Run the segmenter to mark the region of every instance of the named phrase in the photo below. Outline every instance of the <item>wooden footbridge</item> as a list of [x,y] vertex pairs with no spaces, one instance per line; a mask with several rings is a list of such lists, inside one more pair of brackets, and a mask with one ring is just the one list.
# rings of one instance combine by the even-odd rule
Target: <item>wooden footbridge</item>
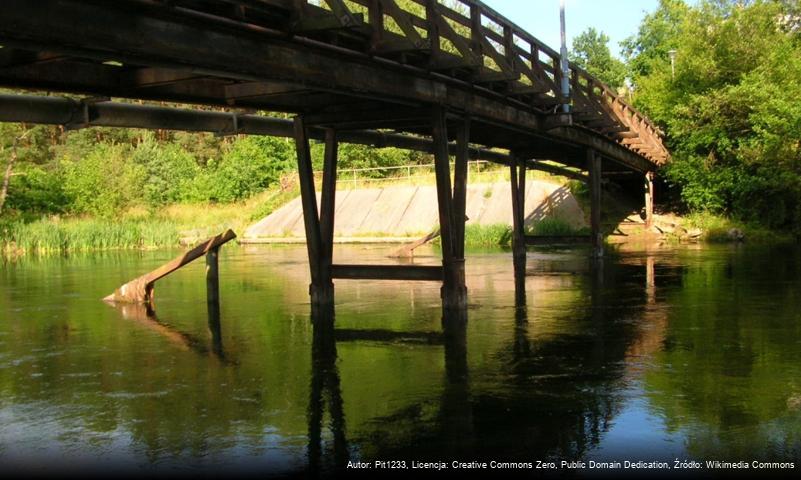
[[[600,212],[601,178],[606,175],[639,174],[649,193],[653,172],[670,159],[656,127],[609,88],[487,6],[476,0],[187,0],[4,0],[0,25],[0,86],[72,94],[72,97],[0,95],[0,121],[59,124],[67,128],[112,126],[294,137],[296,142],[310,267],[312,304],[333,303],[333,278],[429,280],[443,281],[443,306],[464,308],[464,216],[468,158],[484,159],[510,166],[512,177],[515,265],[525,266],[522,201],[526,169],[540,169],[588,179],[591,192],[594,253],[601,255]],[[332,260],[337,148],[339,141],[433,152],[435,158],[443,261],[442,267],[333,265]],[[309,151],[310,138],[326,142],[321,201],[318,212]],[[119,102],[111,98],[147,100],[203,106],[194,110]],[[293,120],[263,116],[256,112],[287,112],[295,115]],[[448,160],[456,156],[452,180]],[[570,90],[560,88],[565,78]]]

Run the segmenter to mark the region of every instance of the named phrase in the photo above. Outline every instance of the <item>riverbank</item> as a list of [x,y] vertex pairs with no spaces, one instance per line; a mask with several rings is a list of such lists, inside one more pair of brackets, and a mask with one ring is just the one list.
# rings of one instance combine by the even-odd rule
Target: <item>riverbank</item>
[[46,216],[38,219],[12,218],[0,219],[0,250],[5,257],[12,257],[30,254],[55,254],[78,251],[127,250],[142,250],[190,245],[230,228],[240,233],[250,224],[297,196],[297,189],[281,189],[277,187],[255,195],[246,201],[226,204],[175,204],[152,210],[131,208],[114,218],[85,216],[73,217]]
[[[37,255],[110,250],[143,250],[176,247],[194,244],[229,228],[240,234],[256,222],[289,203],[298,196],[297,188],[283,189],[277,187],[255,195],[246,201],[227,204],[175,204],[155,210],[129,209],[115,218],[93,217],[68,217],[50,216],[37,219],[9,218],[0,219],[0,252],[7,258],[33,254]],[[647,233],[642,225],[629,221],[637,215],[622,216],[625,205],[610,201],[605,207],[605,214],[612,218],[625,218],[604,225],[609,243],[634,242],[682,243],[692,242],[723,243],[727,242],[778,243],[792,242],[797,239],[793,234],[773,231],[763,227],[705,213],[699,213],[682,216],[672,214],[658,215],[653,230]],[[466,247],[477,248],[510,247],[512,235],[511,226],[500,223],[485,225],[469,224],[466,229]],[[586,228],[579,228],[563,219],[546,217],[528,226],[527,235],[577,235],[590,233]],[[400,243],[419,238],[390,232],[378,232],[368,236],[354,236],[351,243]],[[625,227],[627,222],[632,229],[622,236],[614,234]],[[278,240],[282,243],[296,243],[287,238]],[[610,215],[606,210],[618,212]]]

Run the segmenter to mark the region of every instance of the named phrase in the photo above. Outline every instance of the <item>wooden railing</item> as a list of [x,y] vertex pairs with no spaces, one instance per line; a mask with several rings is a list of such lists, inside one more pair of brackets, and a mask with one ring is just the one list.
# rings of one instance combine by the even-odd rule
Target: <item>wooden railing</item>
[[363,37],[370,53],[418,65],[488,87],[521,101],[540,112],[556,112],[565,104],[570,105],[573,125],[592,130],[620,143],[658,165],[666,162],[669,156],[662,142],[661,133],[651,122],[607,86],[574,64],[569,65],[570,91],[568,98],[563,96],[560,87],[561,81],[560,54],[478,0],[252,0],[248,3],[273,5],[291,3],[293,21],[292,30],[295,35],[314,35],[320,32],[346,31],[354,38]]

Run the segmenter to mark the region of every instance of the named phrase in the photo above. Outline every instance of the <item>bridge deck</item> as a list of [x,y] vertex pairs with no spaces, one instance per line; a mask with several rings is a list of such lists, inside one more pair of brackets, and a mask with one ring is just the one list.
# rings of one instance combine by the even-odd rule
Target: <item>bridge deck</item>
[[[477,0],[454,0],[446,5],[435,0],[409,0],[404,11],[394,0],[322,0],[315,5],[304,0],[118,0],[114,2],[83,0],[5,0],[0,29],[0,85],[23,88],[305,114],[307,125],[353,130],[382,128],[430,136],[430,104],[444,105],[450,115],[469,116],[476,123],[470,143],[515,150],[525,158],[546,158],[586,169],[584,148],[594,148],[606,158],[605,170],[651,171],[669,158],[655,127],[607,87],[572,64],[570,98],[562,98],[559,88],[561,74],[558,54]],[[571,116],[561,114],[561,104],[571,104]]]

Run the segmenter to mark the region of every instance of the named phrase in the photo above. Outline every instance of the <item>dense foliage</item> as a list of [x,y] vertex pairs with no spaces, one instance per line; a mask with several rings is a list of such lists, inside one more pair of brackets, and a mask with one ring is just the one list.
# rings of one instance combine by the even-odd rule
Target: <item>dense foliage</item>
[[620,60],[612,56],[609,46],[609,37],[604,32],[600,32],[591,27],[573,39],[571,51],[568,56],[570,60],[584,69],[589,73],[615,89],[621,88],[624,84],[627,72],[626,65]]
[[[634,84],[636,105],[665,129],[673,158],[664,172],[668,180],[680,189],[683,202],[692,210],[730,214],[745,221],[801,231],[801,102],[801,20],[798,3],[775,0],[736,1],[728,0],[703,1],[692,7],[679,0],[661,0],[658,10],[645,18],[637,35],[627,41],[625,48]],[[669,50],[675,50],[675,75],[671,67]]]
[[[245,199],[278,183],[282,176],[296,169],[294,142],[289,139],[270,137],[217,137],[207,134],[99,128],[65,132],[58,127],[0,124],[3,164],[7,164],[16,140],[18,156],[11,173],[4,215],[35,217],[44,214],[88,214],[101,217],[113,217],[130,208],[156,208],[175,203],[229,203]],[[421,155],[391,148],[374,150],[362,146],[342,145],[340,152],[340,167],[344,169],[407,164],[427,160]],[[315,169],[321,169],[323,145],[312,145]]]
[[[689,210],[724,214],[772,228],[801,231],[801,60],[801,8],[795,0],[703,0],[689,5],[685,0],[661,0],[657,9],[644,18],[636,35],[623,42],[624,63],[611,55],[606,34],[591,28],[575,38],[571,59],[614,87],[632,86],[635,104],[664,129],[673,159],[663,172]],[[295,169],[294,144],[288,139],[261,137],[216,137],[212,135],[102,128],[65,132],[60,127],[0,124],[0,173],[9,180],[0,197],[0,216],[30,219],[51,214],[84,214],[109,218],[128,208],[154,209],[174,203],[228,203],[245,199],[277,183],[283,175]],[[341,169],[429,163],[428,156],[389,148],[378,150],[343,144],[340,153]],[[321,167],[322,145],[312,145],[317,170]],[[384,176],[388,171],[374,171],[364,175]],[[676,64],[671,69],[671,52]]]

